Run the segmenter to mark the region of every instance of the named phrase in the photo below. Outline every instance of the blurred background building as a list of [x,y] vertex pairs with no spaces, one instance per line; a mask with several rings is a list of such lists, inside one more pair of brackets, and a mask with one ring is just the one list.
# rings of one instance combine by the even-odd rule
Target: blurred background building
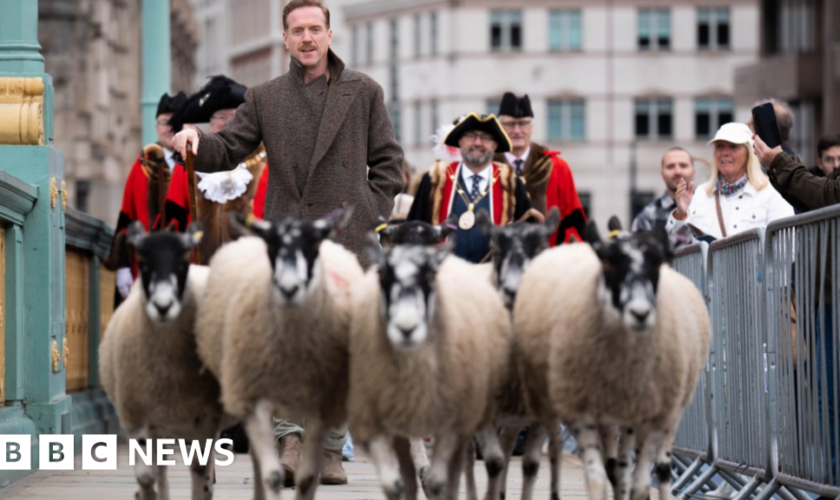
[[[141,149],[141,50],[141,0],[40,0],[38,33],[47,72],[52,75],[55,92],[55,147],[63,152],[65,176],[69,193],[69,204],[107,222],[112,226],[116,224],[126,178],[132,165]],[[189,0],[171,0],[172,91],[192,92],[195,72],[195,53],[198,42],[196,26]]]
[[[837,31],[840,4],[824,0],[429,0],[323,0],[332,13],[333,49],[350,67],[367,73],[382,85],[396,133],[416,171],[422,171],[433,162],[430,137],[436,128],[469,111],[496,112],[503,92],[529,93],[536,114],[534,140],[561,151],[572,168],[587,212],[602,224],[613,213],[629,224],[633,212],[664,191],[659,173],[661,153],[674,144],[686,147],[699,158],[711,159],[711,148],[705,144],[720,124],[731,120],[746,121],[753,102],[772,96],[791,101],[796,117],[792,144],[810,164],[819,135],[840,129],[840,52]],[[122,184],[139,147],[139,0],[64,1],[41,0],[41,36],[48,69],[56,78],[56,136],[67,156],[68,178],[76,180],[76,205],[113,223],[122,192]],[[282,39],[282,9],[289,0],[172,0],[173,90],[196,90],[212,75],[224,73],[249,86],[285,74],[290,63]],[[698,179],[706,180],[708,169],[698,162]]]

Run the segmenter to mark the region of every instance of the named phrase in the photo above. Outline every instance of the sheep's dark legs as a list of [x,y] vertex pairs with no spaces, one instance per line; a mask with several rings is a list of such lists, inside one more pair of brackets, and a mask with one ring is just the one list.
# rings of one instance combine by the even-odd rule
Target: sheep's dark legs
[[541,426],[532,426],[529,430],[522,462],[523,476],[523,481],[522,500],[529,500],[533,497],[533,493],[539,468],[540,454],[540,450],[546,436],[546,429]]
[[453,432],[441,433],[435,436],[435,444],[434,451],[429,473],[424,482],[424,489],[430,500],[441,500],[446,491],[447,481],[447,476],[449,464],[460,445],[459,436]]
[[560,425],[558,421],[554,421],[546,424],[549,441],[550,477],[550,484],[551,500],[560,500],[560,466],[562,458],[562,454],[564,448],[560,433]]
[[259,458],[253,446],[249,446],[249,454],[251,458],[254,476],[253,480],[254,488],[254,500],[265,500],[265,495],[264,482],[263,484]]
[[504,456],[504,461],[503,468],[499,476],[499,499],[504,500],[506,496],[506,484],[509,467],[520,431],[520,429],[508,427],[502,429],[500,436],[500,443]]
[[283,473],[274,444],[274,436],[272,423],[273,405],[266,400],[261,400],[255,406],[251,414],[244,419],[244,427],[249,439],[250,446],[257,456],[260,469],[260,478],[263,482],[267,500],[279,500],[281,490],[283,486]]
[[631,427],[622,427],[621,431],[620,446],[615,469],[616,481],[614,488],[614,496],[615,500],[628,500],[630,496],[632,470],[633,454],[636,444],[636,435],[635,430]]
[[[461,473],[469,468],[474,474],[475,462],[475,451],[472,436],[463,436],[459,438],[458,445],[448,464],[447,471],[446,493],[445,500],[457,500],[459,495],[459,490]],[[477,493],[475,487],[475,477],[470,478],[473,483],[472,492],[467,491],[467,496],[468,500],[477,500]]]
[[615,425],[601,425],[600,428],[601,439],[604,447],[606,463],[605,467],[607,476],[613,488],[617,490],[618,479],[616,473],[619,451],[619,428]]
[[193,457],[193,463],[190,465],[192,489],[192,500],[211,500],[213,495],[213,487],[212,480],[215,458],[215,454],[211,443],[211,447],[206,465],[201,465],[197,457]]
[[501,484],[500,486],[501,474],[505,465],[505,460],[504,453],[500,445],[499,437],[493,425],[487,425],[478,430],[476,435],[483,457],[488,476],[488,487],[486,496],[486,500],[500,500]]
[[318,485],[321,457],[322,457],[323,440],[326,432],[323,422],[319,419],[315,418],[308,418],[306,422],[306,426],[300,465],[300,469],[296,474],[296,500],[313,500]]
[[368,451],[375,466],[385,495],[388,500],[396,500],[400,498],[404,490],[404,483],[401,477],[398,462],[398,458],[392,446],[392,442],[390,438],[386,436],[378,436],[372,440],[368,446]]
[[660,429],[650,429],[650,432],[640,433],[637,439],[641,445],[641,449],[637,455],[637,459],[634,474],[633,488],[631,494],[632,500],[647,500],[650,496],[650,479],[651,463],[657,450],[659,449],[664,437],[664,432]]
[[[400,474],[403,479],[406,500],[417,500],[418,494],[418,474],[414,464],[413,449],[413,441],[403,437],[396,437],[394,440],[394,449],[396,453],[400,469]],[[425,449],[423,449],[423,458],[425,458]],[[419,445],[423,446],[421,440]]]
[[606,493],[608,481],[601,452],[600,436],[595,420],[590,417],[585,417],[576,421],[572,424],[577,437],[579,446],[582,451],[582,457],[589,495],[590,500],[604,500]]

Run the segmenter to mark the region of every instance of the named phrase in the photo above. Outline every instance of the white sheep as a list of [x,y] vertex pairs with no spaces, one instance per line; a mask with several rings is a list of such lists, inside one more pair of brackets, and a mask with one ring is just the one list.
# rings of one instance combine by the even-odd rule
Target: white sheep
[[[711,336],[709,318],[702,296],[690,281],[663,264],[669,255],[667,234],[660,230],[651,234],[621,235],[602,243],[593,224],[588,225],[585,238],[591,245],[577,244],[558,247],[537,257],[523,278],[514,313],[514,322],[527,353],[550,346],[550,354],[530,358],[548,372],[548,399],[543,389],[531,393],[531,403],[571,423],[582,452],[590,499],[602,500],[606,492],[606,475],[601,455],[599,430],[622,426],[615,498],[648,498],[650,461],[654,454],[661,499],[670,498],[671,448],[683,409],[689,404],[707,354]],[[632,489],[628,485],[632,455],[638,435],[640,448]]]
[[350,314],[350,286],[363,275],[357,258],[343,247],[325,239],[348,223],[351,212],[349,208],[337,217],[308,222],[289,216],[277,222],[251,221],[248,228],[259,237],[245,237],[222,247],[211,261],[209,281],[197,324],[198,351],[201,358],[220,381],[224,409],[243,423],[250,442],[255,468],[255,487],[258,493],[277,500],[284,482],[283,473],[274,445],[272,415],[306,422],[306,435],[300,469],[296,472],[297,498],[313,499],[317,486],[322,440],[327,429],[339,426],[346,420],[347,374],[347,344]]
[[[107,327],[99,349],[100,375],[103,387],[117,410],[121,424],[132,438],[182,438],[206,443],[208,439],[215,439],[222,426],[222,411],[219,401],[219,386],[213,376],[201,373],[201,363],[196,352],[194,325],[197,307],[207,280],[207,267],[189,265],[188,255],[200,238],[197,226],[193,224],[186,235],[165,231],[146,234],[142,224],[136,222],[128,229],[128,241],[136,248],[141,278],[136,281],[125,301],[118,307]],[[134,471],[140,488],[137,498],[141,500],[169,499],[165,466],[158,466],[156,470],[139,460]],[[193,500],[206,500],[212,498],[213,453],[211,449],[208,466],[201,466],[197,459],[191,466]]]
[[[434,435],[435,448],[430,469],[424,480],[425,493],[432,499],[457,496],[457,482],[467,449],[472,450],[472,435],[477,432],[480,441],[486,441],[488,433],[494,435],[495,399],[500,383],[509,376],[498,368],[507,368],[512,336],[510,319],[500,297],[491,286],[485,271],[456,257],[446,257],[451,246],[442,249],[420,245],[397,245],[383,255],[375,241],[371,246],[376,265],[354,288],[350,351],[350,379],[349,420],[355,441],[366,447],[377,466],[383,488],[389,499],[399,498],[406,484],[400,476],[392,444],[394,437],[413,438]],[[491,477],[500,473],[503,463],[501,448],[485,450],[484,458]],[[414,494],[409,482],[409,498]]]

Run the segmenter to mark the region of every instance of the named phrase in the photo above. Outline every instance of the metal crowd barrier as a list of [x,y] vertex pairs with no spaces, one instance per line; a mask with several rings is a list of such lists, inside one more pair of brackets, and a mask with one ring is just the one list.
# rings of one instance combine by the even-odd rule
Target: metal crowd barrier
[[[708,362],[697,386],[692,403],[683,414],[674,444],[674,453],[676,461],[683,471],[673,485],[673,489],[678,491],[698,473],[703,464],[711,461],[712,439],[711,428],[709,421],[711,398],[709,365]],[[676,252],[672,267],[678,272],[691,280],[702,294],[707,303],[709,299],[707,285],[708,280],[707,269],[708,243],[700,242],[681,248]],[[682,458],[688,459],[691,463],[681,463]],[[709,359],[713,359],[712,353]]]
[[717,241],[707,248],[699,244],[679,250],[672,267],[693,281],[704,294],[709,304],[714,336],[707,365],[691,406],[685,411],[675,442],[674,455],[680,475],[673,485],[673,493],[684,500],[715,484],[714,479],[723,479],[739,490],[734,499],[765,500],[775,495],[787,500],[808,500],[814,495],[833,498],[840,496],[840,396],[840,281],[840,205],[774,222],[766,230],[753,230]]

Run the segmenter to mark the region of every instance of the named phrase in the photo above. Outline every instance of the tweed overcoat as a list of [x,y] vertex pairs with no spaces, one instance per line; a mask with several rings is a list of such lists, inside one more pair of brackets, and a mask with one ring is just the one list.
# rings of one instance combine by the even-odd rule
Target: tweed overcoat
[[[336,239],[357,255],[365,267],[369,262],[364,254],[365,234],[374,228],[377,216],[389,217],[395,197],[402,189],[401,169],[403,160],[403,151],[395,139],[392,125],[385,109],[382,87],[365,74],[346,69],[342,61],[330,50],[327,56],[330,76],[326,99],[317,138],[301,136],[295,127],[296,117],[304,111],[297,98],[299,88],[304,85],[303,69],[293,60],[289,73],[249,89],[235,116],[219,134],[202,134],[195,160],[195,170],[210,172],[227,169],[238,164],[263,141],[270,170],[264,215],[265,220],[277,220],[286,215],[295,215],[307,220],[315,220],[338,208],[353,206],[354,210],[350,224]],[[311,162],[305,166],[293,164],[291,151],[303,141],[315,141]],[[307,168],[308,175],[302,194],[298,189],[292,169]]]

